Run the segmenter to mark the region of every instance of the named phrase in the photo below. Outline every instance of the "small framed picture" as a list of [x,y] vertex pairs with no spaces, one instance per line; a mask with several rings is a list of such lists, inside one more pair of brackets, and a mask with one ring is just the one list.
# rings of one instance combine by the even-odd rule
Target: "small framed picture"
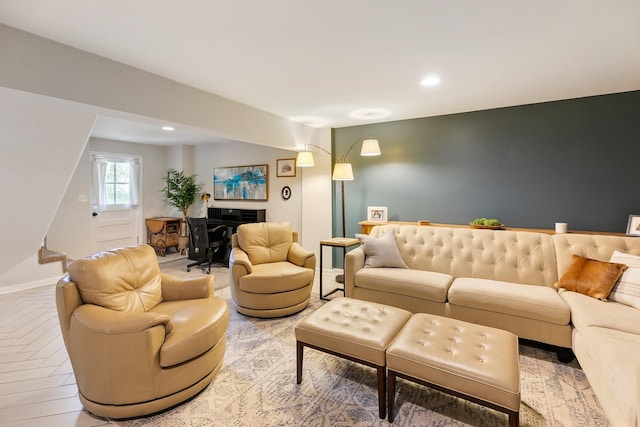
[[367,220],[373,222],[388,222],[388,212],[387,207],[375,206],[367,206]]
[[630,236],[640,236],[640,215],[629,215],[628,223],[627,228],[626,234]]
[[296,177],[296,158],[289,158],[287,159],[277,159],[277,177]]

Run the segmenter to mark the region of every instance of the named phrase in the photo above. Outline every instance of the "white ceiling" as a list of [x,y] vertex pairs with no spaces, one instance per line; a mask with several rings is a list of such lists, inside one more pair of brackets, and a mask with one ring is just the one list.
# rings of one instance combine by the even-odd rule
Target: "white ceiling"
[[[314,126],[337,127],[470,111],[635,90],[640,90],[640,0],[561,0],[516,1],[510,0],[266,0],[132,0],[0,0],[0,22],[5,24],[187,84],[266,111]],[[418,83],[429,75],[439,75],[441,84],[427,89]],[[105,132],[117,132],[117,120]]]

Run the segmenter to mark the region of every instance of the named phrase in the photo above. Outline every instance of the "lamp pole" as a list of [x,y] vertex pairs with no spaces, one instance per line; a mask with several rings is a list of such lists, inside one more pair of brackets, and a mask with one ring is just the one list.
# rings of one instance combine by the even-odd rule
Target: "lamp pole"
[[345,208],[344,187],[344,180],[340,180],[341,188],[341,211],[342,219],[342,233],[341,237],[346,237],[345,222]]

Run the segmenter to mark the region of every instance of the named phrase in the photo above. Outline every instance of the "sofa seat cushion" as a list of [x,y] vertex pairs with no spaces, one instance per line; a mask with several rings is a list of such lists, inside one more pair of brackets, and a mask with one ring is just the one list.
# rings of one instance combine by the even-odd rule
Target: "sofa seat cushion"
[[229,315],[226,301],[220,298],[203,298],[201,299],[164,302],[156,306],[152,311],[168,315],[172,319],[173,329],[167,336],[160,350],[160,366],[169,367],[186,362],[199,356],[212,348],[225,337],[226,332],[229,321]]
[[415,297],[436,302],[446,302],[447,294],[453,279],[452,275],[428,271],[407,269],[389,268],[365,268],[358,271],[355,276],[356,287],[364,288],[384,292]]
[[553,287],[519,284],[486,279],[468,278],[456,278],[450,288],[448,295],[449,304],[507,314],[566,326],[570,321],[570,308]]
[[314,277],[314,273],[313,269],[301,267],[287,261],[253,265],[252,273],[241,277],[239,281],[239,287],[243,292],[268,294],[285,292],[299,289],[312,283]]
[[559,294],[566,302],[570,308],[572,320],[572,323],[576,329],[582,330],[588,327],[598,327],[609,328],[640,335],[640,310],[634,308],[620,303],[610,301],[604,302],[576,292],[564,291]]
[[612,394],[622,418],[629,421],[628,425],[636,425],[636,420],[638,408],[638,390],[637,383],[638,355],[640,351],[640,336],[612,329],[595,327],[590,327],[580,332],[584,338],[587,353],[599,370],[607,385],[608,392]]

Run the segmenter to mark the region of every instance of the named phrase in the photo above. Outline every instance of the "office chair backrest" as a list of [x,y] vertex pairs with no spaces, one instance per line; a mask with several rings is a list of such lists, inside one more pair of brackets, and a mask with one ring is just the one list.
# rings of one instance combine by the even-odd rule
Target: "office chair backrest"
[[207,258],[207,251],[209,247],[209,238],[207,230],[207,223],[206,218],[197,218],[187,217],[187,221],[189,229],[190,249],[190,259],[203,258]]

